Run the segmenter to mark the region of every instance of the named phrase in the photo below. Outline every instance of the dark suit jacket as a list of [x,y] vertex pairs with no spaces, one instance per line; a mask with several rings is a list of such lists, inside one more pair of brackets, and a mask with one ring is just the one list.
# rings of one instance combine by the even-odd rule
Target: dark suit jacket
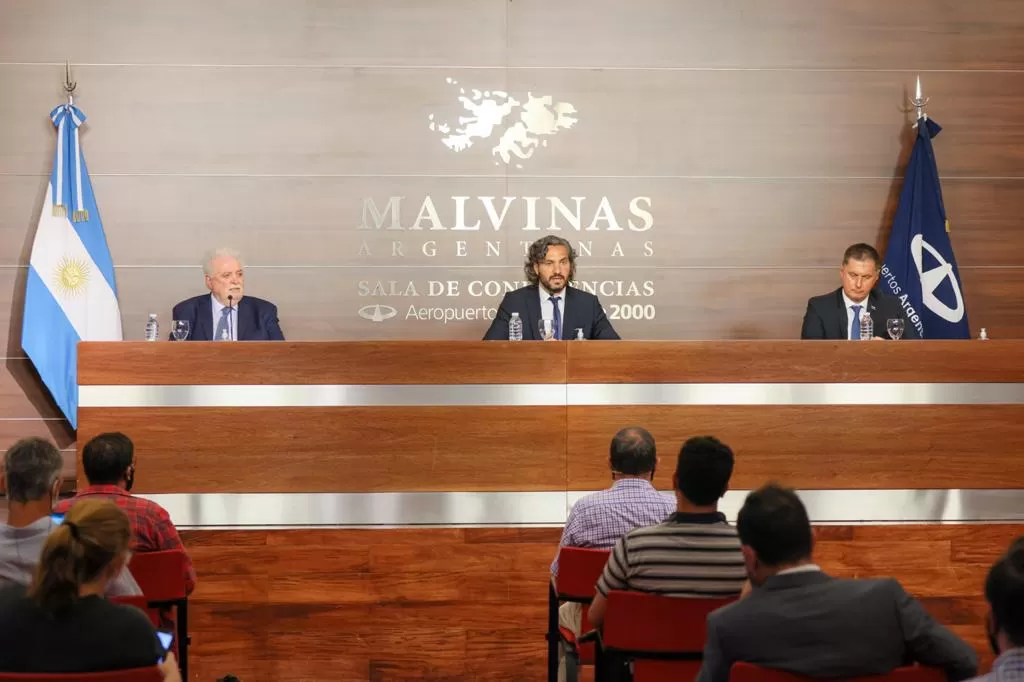
[[[566,287],[564,301],[565,308],[562,323],[562,339],[569,340],[575,338],[575,330],[582,327],[585,339],[616,340],[620,339],[606,316],[598,298],[592,294],[570,287]],[[518,312],[523,324],[523,340],[541,340],[538,322],[542,318],[537,284],[506,293],[499,307],[494,321],[484,336],[484,340],[508,340],[508,322],[513,312]]]
[[[256,340],[285,340],[279,324],[277,307],[268,301],[245,295],[237,305],[238,329],[236,335],[239,341]],[[187,340],[202,341],[213,341],[214,332],[211,293],[184,300],[173,307],[172,320],[188,320],[190,324],[190,332]]]
[[[803,322],[801,339],[823,339],[844,340],[848,339],[847,324],[847,313],[841,287],[830,293],[809,299]],[[920,339],[918,331],[906,316],[898,298],[873,289],[869,295],[867,303],[873,322],[873,336],[889,339],[886,327],[887,320],[902,317],[905,321],[904,339]]]
[[732,664],[740,661],[816,678],[846,677],[881,674],[912,662],[944,668],[950,681],[964,680],[975,675],[979,661],[974,650],[931,617],[919,602],[909,596],[895,579],[861,580],[834,579],[821,571],[773,576],[746,598],[716,611],[708,617],[703,666],[696,682],[727,682]]

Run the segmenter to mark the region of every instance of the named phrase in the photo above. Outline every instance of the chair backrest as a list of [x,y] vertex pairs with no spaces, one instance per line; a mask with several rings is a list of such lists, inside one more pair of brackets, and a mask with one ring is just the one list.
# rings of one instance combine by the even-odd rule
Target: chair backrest
[[602,644],[607,649],[639,654],[702,654],[706,632],[706,618],[709,613],[732,602],[736,598],[697,598],[666,596],[624,591],[610,591],[602,632]]
[[555,583],[558,598],[562,600],[581,601],[588,601],[592,599],[596,591],[596,584],[607,562],[610,552],[605,550],[571,547],[562,547],[559,552],[558,567],[558,572]]
[[[945,673],[940,669],[935,667],[915,665],[897,668],[885,675],[875,675],[841,678],[833,678],[828,682],[943,682],[947,679]],[[739,662],[733,665],[730,671],[730,682],[807,682],[813,678],[763,667],[751,663]]]
[[154,666],[145,668],[138,668],[106,672],[78,673],[40,673],[36,674],[22,673],[0,673],[0,682],[30,681],[93,682],[163,682],[163,674],[159,668]]
[[167,550],[163,551],[134,553],[129,565],[130,571],[142,590],[148,602],[172,601],[185,599],[187,595],[185,582],[186,568],[186,556],[182,550]]

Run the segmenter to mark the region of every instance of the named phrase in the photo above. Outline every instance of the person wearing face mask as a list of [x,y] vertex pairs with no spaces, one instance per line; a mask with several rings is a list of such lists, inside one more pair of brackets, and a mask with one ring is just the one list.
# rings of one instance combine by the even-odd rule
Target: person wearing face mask
[[826,574],[812,561],[813,537],[806,509],[794,491],[770,484],[748,495],[736,521],[748,577],[754,587],[748,596],[709,615],[702,667],[696,682],[727,682],[733,663],[744,662],[813,678],[844,678],[885,674],[910,662],[942,668],[950,682],[962,681],[976,674],[979,659],[973,649],[936,620],[894,579],[836,579]]
[[[111,499],[128,514],[132,529],[132,550],[138,553],[168,550],[185,550],[179,535],[167,511],[157,503],[129,494],[134,484],[136,466],[133,443],[127,435],[117,432],[100,434],[88,442],[83,449],[82,464],[89,485],[81,490],[72,498],[59,502],[55,509],[57,513],[65,513],[81,500],[99,497]],[[185,580],[187,593],[192,594],[197,579],[191,561],[186,551],[185,556],[186,575]]]
[[112,582],[123,572],[129,560],[130,526],[125,512],[106,500],[90,500],[77,506],[68,513],[60,526],[47,536],[28,593],[14,596],[9,589],[4,591],[0,602],[0,671],[15,673],[84,673],[159,666],[166,682],[182,682],[173,653],[165,652],[147,615],[138,608],[114,603],[103,598]]
[[1020,537],[1012,544],[1007,552],[991,567],[985,582],[985,596],[989,606],[989,613],[986,619],[986,631],[992,650],[997,656],[990,673],[975,679],[985,682],[1017,682],[1024,679],[1024,537]]
[[279,323],[277,306],[268,301],[244,294],[244,271],[240,255],[231,249],[222,248],[209,253],[203,263],[205,284],[211,293],[192,297],[175,305],[172,311],[172,320],[189,322],[189,331],[185,340],[210,341],[285,340]]
[[[20,440],[10,447],[4,455],[2,478],[0,484],[7,497],[8,511],[6,523],[0,523],[0,587],[21,586],[29,585],[38,564],[44,544],[59,525],[59,520],[51,516],[60,489],[63,458],[55,445],[45,439],[32,437]],[[108,596],[130,596],[143,594],[128,570],[124,569],[109,585]]]
[[543,340],[539,322],[543,320],[552,320],[552,340],[575,340],[579,329],[584,339],[616,340],[620,338],[609,321],[597,296],[570,286],[576,275],[576,252],[568,241],[560,237],[550,235],[537,240],[529,247],[524,269],[528,285],[505,295],[483,340],[509,340],[509,321],[516,312],[523,324],[523,340]]
[[801,339],[861,340],[860,320],[863,315],[870,315],[873,322],[873,339],[887,339],[887,320],[892,319],[905,319],[903,338],[916,339],[920,337],[915,326],[908,321],[901,303],[896,297],[882,292],[876,288],[879,278],[882,262],[876,248],[864,243],[857,243],[846,249],[840,269],[841,287],[830,293],[811,298],[808,302],[802,326]]

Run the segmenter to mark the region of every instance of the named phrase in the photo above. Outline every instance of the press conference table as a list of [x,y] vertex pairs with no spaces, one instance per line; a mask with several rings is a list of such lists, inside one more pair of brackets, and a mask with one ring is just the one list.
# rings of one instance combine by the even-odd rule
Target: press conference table
[[621,426],[642,425],[656,436],[661,460],[655,483],[668,490],[678,446],[691,435],[715,434],[738,453],[732,488],[749,489],[773,479],[801,489],[838,491],[886,491],[984,491],[997,506],[1020,502],[1014,489],[1024,487],[1024,341],[985,341],[872,343],[781,341],[487,343],[486,342],[81,343],[79,347],[79,444],[108,429],[130,433],[139,454],[135,492],[176,498],[187,515],[205,498],[205,520],[228,525],[234,498],[207,495],[260,493],[262,519],[313,526],[334,512],[385,523],[394,510],[373,508],[379,493],[403,494],[406,515],[439,513],[430,506],[480,505],[480,493],[488,493],[484,522],[532,519],[528,508],[548,503],[551,493],[594,490],[608,485],[608,441]]

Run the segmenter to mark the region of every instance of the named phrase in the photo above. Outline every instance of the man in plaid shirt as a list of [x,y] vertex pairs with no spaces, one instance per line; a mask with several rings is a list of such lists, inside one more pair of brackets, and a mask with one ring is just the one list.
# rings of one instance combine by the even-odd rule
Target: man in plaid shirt
[[[628,427],[619,431],[611,441],[609,462],[613,484],[611,488],[588,495],[577,501],[570,512],[561,537],[560,548],[565,546],[604,549],[611,549],[620,538],[633,529],[661,523],[677,509],[674,495],[658,492],[652,484],[657,462],[655,440],[649,432],[639,427]],[[578,634],[581,626],[582,604],[570,602],[559,607],[559,624]],[[558,558],[557,553],[551,566],[552,578],[558,575]],[[564,679],[564,657],[559,670],[559,679]]]
[[990,612],[986,620],[986,629],[992,649],[997,656],[990,673],[974,680],[988,682],[1024,682],[1024,537],[1020,537],[1010,546],[1009,551],[990,568],[985,585],[985,595],[990,607]]
[[[135,471],[134,448],[132,441],[124,433],[104,433],[90,440],[83,449],[82,462],[89,486],[79,491],[73,498],[60,502],[55,508],[56,513],[65,513],[79,499],[98,496],[111,499],[127,513],[133,530],[132,550],[139,553],[168,550],[184,550],[180,537],[166,510],[157,503],[129,494],[134,480]],[[185,556],[186,570],[185,581],[187,594],[191,594],[195,587],[196,577],[191,561],[186,552]]]

